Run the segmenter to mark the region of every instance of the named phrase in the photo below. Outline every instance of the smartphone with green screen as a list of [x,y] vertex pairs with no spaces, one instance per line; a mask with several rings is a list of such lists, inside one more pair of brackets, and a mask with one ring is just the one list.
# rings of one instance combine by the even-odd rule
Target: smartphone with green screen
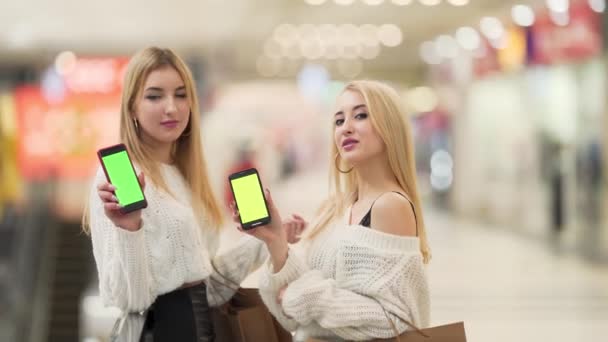
[[254,168],[249,169],[234,173],[229,176],[229,182],[235,201],[241,223],[242,228],[246,230],[270,223],[271,219],[263,189],[257,170]]
[[98,156],[105,173],[107,179],[109,183],[116,187],[115,194],[121,207],[122,205],[121,213],[127,213],[147,207],[147,201],[140,185],[134,168],[124,143],[116,145],[98,150]]

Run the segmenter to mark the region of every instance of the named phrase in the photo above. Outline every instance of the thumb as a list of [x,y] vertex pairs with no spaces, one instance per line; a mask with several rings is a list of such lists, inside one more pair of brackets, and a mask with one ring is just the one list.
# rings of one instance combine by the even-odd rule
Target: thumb
[[272,197],[268,188],[266,188],[265,191],[265,195],[269,209],[270,212],[272,217],[279,217],[278,212],[278,210],[275,205]]
[[140,185],[143,191],[145,188],[146,183],[145,181],[145,177],[143,172],[139,172],[141,173],[138,176],[138,180]]

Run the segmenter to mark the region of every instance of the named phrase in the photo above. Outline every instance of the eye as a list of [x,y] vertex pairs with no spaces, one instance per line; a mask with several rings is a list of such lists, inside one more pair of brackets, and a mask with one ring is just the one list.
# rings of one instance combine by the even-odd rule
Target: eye
[[355,118],[361,120],[365,119],[369,116],[368,115],[367,113],[360,113],[356,115]]
[[344,119],[338,119],[335,121],[335,125],[338,126],[342,125],[344,123]]
[[145,98],[152,101],[155,101],[161,98],[161,96],[159,95],[146,95],[146,97]]
[[181,99],[187,98],[187,94],[183,93],[184,94],[176,94],[175,96],[179,98],[183,98]]

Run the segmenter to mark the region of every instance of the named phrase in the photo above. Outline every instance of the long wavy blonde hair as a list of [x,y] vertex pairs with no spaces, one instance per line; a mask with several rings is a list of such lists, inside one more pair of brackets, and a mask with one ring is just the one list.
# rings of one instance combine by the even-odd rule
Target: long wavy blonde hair
[[[414,143],[410,124],[402,104],[402,100],[394,89],[378,81],[361,80],[349,82],[343,91],[353,91],[361,94],[364,99],[372,125],[385,144],[390,167],[395,178],[413,204],[417,220],[420,248],[425,264],[430,261],[431,255],[427,238],[419,193],[417,188]],[[330,197],[321,207],[319,215],[313,224],[307,236],[313,238],[322,231],[333,221],[344,214],[346,208],[356,200],[358,189],[356,169],[346,175],[338,171],[337,166],[344,170],[347,166],[334,163],[335,156],[339,153],[338,148],[334,142],[332,130],[330,161]]]
[[[196,87],[191,73],[184,61],[171,50],[155,47],[149,47],[135,54],[130,61],[126,71],[122,92],[120,126],[120,140],[125,144],[134,163],[138,165],[145,175],[147,179],[160,189],[171,194],[170,190],[162,177],[159,163],[154,159],[151,148],[143,144],[138,134],[134,121],[137,100],[142,96],[145,82],[151,72],[164,67],[171,67],[177,71],[184,83],[190,108],[190,115],[189,122],[183,133],[174,144],[172,151],[174,163],[191,189],[194,212],[208,219],[212,227],[219,229],[223,222],[223,215],[218,201],[212,190],[210,183],[200,135],[200,113]],[[87,233],[89,228],[88,207],[83,215],[83,228]]]

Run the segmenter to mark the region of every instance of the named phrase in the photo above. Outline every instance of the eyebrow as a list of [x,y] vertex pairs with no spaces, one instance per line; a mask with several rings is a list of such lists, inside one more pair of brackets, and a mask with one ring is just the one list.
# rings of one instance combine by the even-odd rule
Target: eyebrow
[[[361,108],[366,107],[366,105],[364,104],[360,104],[355,106],[354,106],[352,110],[353,111],[354,111]],[[342,115],[344,114],[343,111],[339,111],[333,116]]]
[[[150,87],[145,90],[147,91],[163,91],[163,88],[157,87]],[[176,87],[175,91],[184,90],[185,88],[185,86],[181,86],[177,88]]]

